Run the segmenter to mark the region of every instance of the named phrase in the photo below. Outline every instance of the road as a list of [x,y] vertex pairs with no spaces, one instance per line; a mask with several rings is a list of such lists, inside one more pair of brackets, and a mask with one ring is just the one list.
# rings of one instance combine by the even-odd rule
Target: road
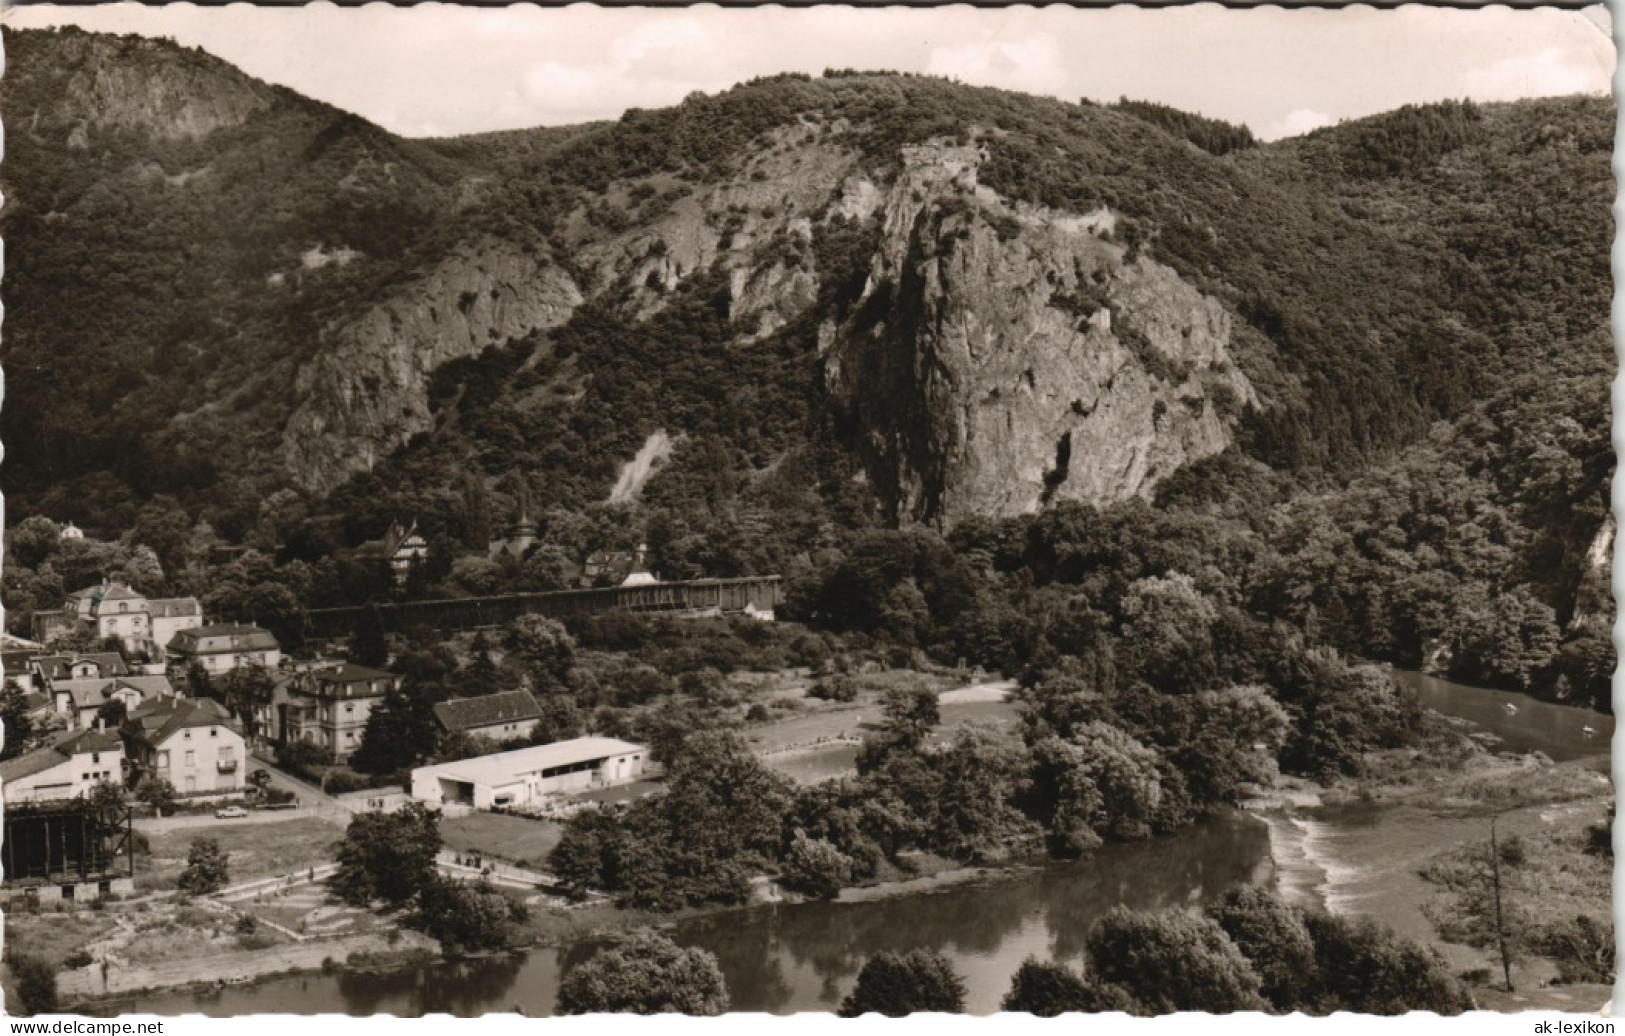
[[156,818],[139,818],[133,821],[134,830],[151,833],[159,833],[228,824],[245,825],[276,823],[303,818],[323,819],[340,826],[347,824],[354,811],[344,803],[324,793],[316,786],[278,770],[267,759],[251,755],[256,768],[264,768],[270,777],[271,787],[285,790],[294,794],[299,804],[297,808],[265,811],[251,809],[248,816],[234,819],[222,819],[215,817],[213,812]]
[[303,818],[338,820],[315,809],[300,808],[271,811],[250,811],[248,816],[232,819],[216,818],[212,811],[208,813],[157,818],[137,818],[131,822],[136,831],[155,834],[181,830],[228,825],[257,825],[286,822]]
[[289,813],[310,811],[309,815],[346,817],[353,812],[346,804],[323,792],[319,787],[277,769],[270,760],[256,754],[251,756],[257,767],[262,768],[269,774],[272,787],[293,793],[300,804],[300,809],[283,811]]

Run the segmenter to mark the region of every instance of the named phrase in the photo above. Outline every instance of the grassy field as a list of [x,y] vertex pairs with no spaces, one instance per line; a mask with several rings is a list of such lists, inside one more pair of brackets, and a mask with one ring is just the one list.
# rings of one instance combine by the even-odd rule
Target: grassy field
[[558,823],[490,813],[473,813],[462,817],[441,819],[440,830],[446,848],[467,852],[479,852],[523,866],[544,867],[547,856],[560,840],[562,829]]
[[229,821],[207,827],[146,834],[151,855],[138,862],[138,889],[172,889],[184,866],[194,839],[207,838],[217,841],[228,854],[229,881],[235,884],[261,877],[283,874],[332,860],[330,847],[342,837],[342,829],[326,821],[309,818],[300,818],[278,823],[232,826]]

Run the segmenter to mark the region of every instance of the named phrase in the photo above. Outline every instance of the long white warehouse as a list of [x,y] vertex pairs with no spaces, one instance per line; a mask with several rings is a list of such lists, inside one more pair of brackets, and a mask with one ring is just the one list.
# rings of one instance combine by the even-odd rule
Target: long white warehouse
[[643,774],[648,753],[646,747],[612,738],[586,737],[544,745],[416,768],[412,773],[412,796],[431,805],[460,804],[484,810],[497,806],[523,806],[537,803],[547,795],[583,791],[635,780]]

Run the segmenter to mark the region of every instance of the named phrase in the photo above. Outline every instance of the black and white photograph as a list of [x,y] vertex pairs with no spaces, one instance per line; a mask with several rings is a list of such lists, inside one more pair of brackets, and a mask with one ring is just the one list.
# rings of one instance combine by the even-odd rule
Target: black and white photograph
[[13,1017],[759,1015],[1103,1016],[1556,1013],[1582,1021],[1610,1014],[1614,982],[1613,294],[1615,25],[1607,7],[385,7],[111,4],[0,9],[3,237],[0,851],[4,1013]]

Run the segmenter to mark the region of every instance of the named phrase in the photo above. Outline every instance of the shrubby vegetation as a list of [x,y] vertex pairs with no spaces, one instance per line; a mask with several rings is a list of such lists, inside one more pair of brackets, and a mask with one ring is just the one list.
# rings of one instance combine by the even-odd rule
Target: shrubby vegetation
[[1159,103],[1123,98],[1113,107],[1160,127],[1178,137],[1182,137],[1211,154],[1222,155],[1237,150],[1256,146],[1257,142],[1249,128],[1240,126],[1182,111]]
[[1003,1007],[1048,1017],[1071,1011],[1120,1011],[1147,1016],[1186,1011],[1225,1013],[1244,1010],[1325,1015],[1340,1011],[1387,1015],[1419,1010],[1454,1016],[1472,1008],[1472,1001],[1440,956],[1370,921],[1358,921],[1292,906],[1264,887],[1238,887],[1198,915],[1176,910],[1154,914],[1117,908],[1100,920],[1089,933],[1083,972],[1030,958],[1015,975]]
[[219,891],[227,886],[229,879],[229,856],[214,839],[195,839],[191,844],[186,865],[177,879],[177,886],[181,891],[194,895],[205,895]]

